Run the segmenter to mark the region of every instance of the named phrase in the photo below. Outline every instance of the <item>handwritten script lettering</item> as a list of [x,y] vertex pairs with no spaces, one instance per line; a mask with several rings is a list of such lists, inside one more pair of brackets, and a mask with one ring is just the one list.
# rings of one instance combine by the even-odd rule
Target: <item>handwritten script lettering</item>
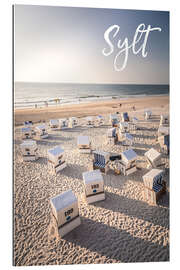
[[[147,25],[147,30],[145,24],[140,24],[137,28],[134,35],[133,39],[132,44],[129,44],[129,41],[127,37],[126,37],[123,42],[120,38],[117,43],[117,48],[121,50],[117,53],[114,59],[114,67],[116,71],[120,71],[124,70],[127,64],[129,52],[129,49],[132,49],[133,54],[137,55],[137,54],[141,52],[142,57],[147,57],[147,53],[146,48],[147,43],[150,32],[157,31],[161,31],[161,28],[159,27],[152,28],[151,25]],[[113,43],[110,39],[110,35],[112,35],[113,40],[117,35],[120,30],[120,26],[116,25],[112,25],[106,30],[104,34],[104,38],[107,44],[108,44],[108,48],[103,48],[102,52],[104,56],[108,56],[112,54],[114,51],[114,47]],[[123,58],[121,65],[118,64],[119,60],[120,62],[120,57],[124,57]]]

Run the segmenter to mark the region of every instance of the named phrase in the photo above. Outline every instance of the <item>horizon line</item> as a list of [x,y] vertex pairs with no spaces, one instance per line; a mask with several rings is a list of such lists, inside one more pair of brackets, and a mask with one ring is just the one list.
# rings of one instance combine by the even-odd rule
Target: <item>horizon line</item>
[[114,82],[108,83],[88,83],[82,82],[84,83],[80,82],[82,83],[73,82],[75,83],[71,82],[50,82],[44,81],[46,82],[40,81],[15,81],[12,83],[40,83],[38,84],[42,83],[41,84],[45,83],[54,84],[85,84],[100,85],[112,85],[112,84],[116,85],[120,84],[123,85],[127,85],[125,84],[130,85],[171,85],[168,83],[112,83]]

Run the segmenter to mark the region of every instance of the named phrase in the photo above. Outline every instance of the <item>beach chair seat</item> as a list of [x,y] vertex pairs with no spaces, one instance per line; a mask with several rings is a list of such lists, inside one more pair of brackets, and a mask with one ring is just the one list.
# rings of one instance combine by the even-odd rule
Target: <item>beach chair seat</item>
[[129,117],[127,112],[125,112],[121,114],[122,123],[123,122],[129,122]]

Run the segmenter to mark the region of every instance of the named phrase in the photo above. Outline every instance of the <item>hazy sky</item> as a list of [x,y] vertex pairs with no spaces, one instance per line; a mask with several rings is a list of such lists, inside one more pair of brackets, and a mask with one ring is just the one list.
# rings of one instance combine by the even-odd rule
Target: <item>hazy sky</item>
[[[42,82],[94,83],[110,83],[165,84],[169,84],[169,13],[157,11],[142,11],[111,9],[73,8],[21,5],[15,5],[14,28],[15,38],[15,42],[14,57],[15,55],[14,67],[15,81]],[[136,29],[142,22],[146,27],[151,24],[151,27],[160,27],[161,31],[154,31],[149,34],[146,47],[147,57],[143,58],[141,50],[136,56],[132,51],[132,47],[128,50],[127,66],[121,71],[115,71],[114,66],[114,59],[120,49],[117,48],[117,43],[119,39],[123,42],[127,36],[129,45],[132,43]],[[114,50],[112,54],[108,56],[103,55],[102,50],[110,51],[110,48],[104,38],[104,33],[111,25],[117,25],[121,28],[113,39],[114,30],[109,37],[114,46]],[[139,48],[144,40],[145,33],[144,33],[137,48]],[[120,65],[124,59],[124,53],[118,59]]]

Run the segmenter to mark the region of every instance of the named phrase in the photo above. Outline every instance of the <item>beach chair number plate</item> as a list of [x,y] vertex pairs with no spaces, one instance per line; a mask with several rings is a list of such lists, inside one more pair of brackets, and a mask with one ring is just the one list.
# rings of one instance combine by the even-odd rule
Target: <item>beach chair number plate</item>
[[91,188],[94,189],[99,188],[99,184],[94,184],[96,185],[91,185]]
[[73,212],[73,208],[69,209],[68,211],[64,212],[66,218],[67,215],[68,216]]

